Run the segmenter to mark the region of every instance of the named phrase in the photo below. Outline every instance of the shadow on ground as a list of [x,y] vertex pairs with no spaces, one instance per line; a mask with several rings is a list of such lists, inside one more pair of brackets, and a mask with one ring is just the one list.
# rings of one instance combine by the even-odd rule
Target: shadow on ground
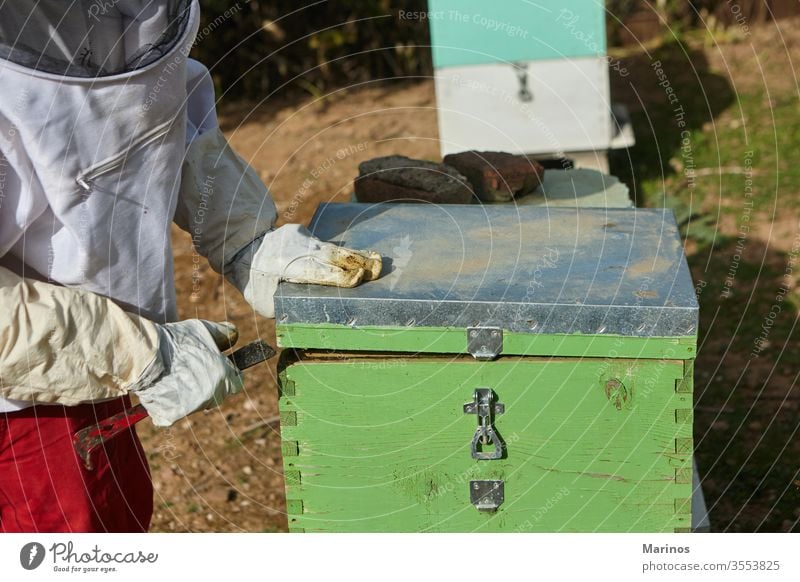
[[740,258],[740,240],[727,240],[714,251],[714,260],[706,266],[706,257],[700,252],[689,257],[701,306],[701,328],[700,347],[695,369],[695,438],[696,456],[714,531],[799,531],[800,513],[800,392],[796,384],[800,361],[800,339],[795,332],[798,316],[796,295],[791,293],[793,256],[773,251],[757,240],[746,241],[747,260]]
[[[622,61],[629,74],[623,77],[611,70],[613,101],[624,103],[630,110],[637,142],[633,148],[611,153],[611,172],[629,185],[639,206],[667,206],[675,209],[686,241],[687,254],[701,305],[700,347],[695,368],[695,453],[710,513],[712,531],[800,531],[800,413],[800,393],[796,385],[800,361],[800,340],[795,332],[800,301],[795,290],[795,255],[777,250],[788,246],[766,241],[776,235],[757,235],[758,226],[769,225],[769,218],[752,213],[744,203],[744,176],[730,177],[720,195],[721,205],[732,204],[738,214],[729,221],[696,213],[710,192],[704,191],[705,183],[690,184],[698,155],[708,167],[727,165],[707,151],[698,151],[709,139],[718,156],[731,154],[717,138],[715,119],[738,101],[728,78],[711,71],[705,52],[673,41],[648,52],[643,51]],[[754,125],[750,138],[759,131]]]
[[642,182],[656,180],[662,182],[672,175],[693,168],[693,155],[691,137],[692,131],[703,127],[734,102],[735,95],[727,78],[710,71],[707,57],[702,50],[688,47],[676,41],[651,50],[622,59],[627,76],[611,69],[612,100],[627,107],[631,115],[636,141],[632,148],[612,151],[610,157],[611,173],[628,184],[638,206],[664,206],[663,202],[651,195],[647,196],[641,186]]

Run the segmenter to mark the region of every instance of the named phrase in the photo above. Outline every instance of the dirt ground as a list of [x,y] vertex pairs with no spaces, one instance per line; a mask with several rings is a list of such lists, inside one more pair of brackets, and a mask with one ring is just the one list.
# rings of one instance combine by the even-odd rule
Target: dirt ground
[[[699,289],[702,317],[701,350],[696,369],[696,445],[714,529],[722,531],[793,531],[800,521],[800,441],[797,437],[800,398],[796,384],[800,346],[793,329],[798,310],[784,310],[761,357],[751,357],[752,340],[767,315],[798,236],[797,205],[798,191],[784,191],[775,206],[756,209],[730,302],[719,297],[733,260],[740,217],[718,212],[712,226],[728,243],[717,242],[705,249],[690,239],[687,244],[690,265]],[[319,202],[348,200],[359,162],[379,155],[398,154],[427,159],[439,159],[433,82],[421,81],[400,84],[376,83],[342,90],[320,99],[274,100],[226,109],[221,121],[234,148],[255,168],[270,189],[284,222],[307,223]],[[147,422],[138,429],[148,451],[156,489],[153,531],[285,531],[287,527],[281,470],[275,362],[248,371],[246,393],[228,400],[219,410],[195,415],[168,430],[156,430]],[[766,87],[769,97],[797,100],[797,79],[788,75],[787,63],[800,62],[800,22],[786,21],[776,35],[774,30],[756,31],[752,40],[759,48],[759,74],[753,72],[753,51],[748,42],[701,46],[691,55],[693,63],[702,62],[708,76],[700,80],[712,95],[719,94],[715,82],[733,89],[734,96]],[[193,253],[189,236],[175,229],[174,240],[180,316],[232,321],[240,328],[242,343],[260,337],[275,345],[274,324],[256,316],[240,296]],[[635,116],[664,99],[646,60],[635,54],[622,57],[637,84],[634,91],[611,79],[620,100],[628,104]],[[738,123],[734,98],[695,121],[697,131],[716,133],[715,123]],[[724,204],[724,194],[707,196],[704,208],[710,212]],[[640,144],[646,144],[647,125],[635,127]],[[797,302],[797,280],[792,277],[787,294]],[[666,165],[675,152],[660,152]]]

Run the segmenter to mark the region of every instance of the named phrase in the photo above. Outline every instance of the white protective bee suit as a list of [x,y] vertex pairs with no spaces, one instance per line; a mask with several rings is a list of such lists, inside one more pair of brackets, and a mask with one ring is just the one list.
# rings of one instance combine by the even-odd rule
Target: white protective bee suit
[[[4,310],[0,317],[3,391],[8,395],[67,404],[117,395],[136,382],[154,357],[155,332],[142,318],[163,324],[176,318],[170,233],[172,219],[192,235],[194,243],[216,271],[225,271],[263,315],[273,317],[271,297],[279,278],[353,285],[378,275],[379,261],[357,254],[351,268],[342,269],[351,253],[312,239],[302,227],[291,225],[272,231],[277,210],[257,175],[229,149],[216,123],[212,82],[204,66],[186,57],[198,27],[197,5],[189,2],[119,1],[109,8],[95,2],[74,3],[72,10],[41,14],[51,5],[27,0],[0,11],[6,43],[20,30],[27,33],[3,48],[6,60],[0,69],[0,167],[3,172],[0,213],[0,256],[10,255],[26,271],[17,273],[67,287],[40,287],[36,299],[65,306],[76,332],[48,347],[38,338],[39,329],[57,329],[59,322],[51,317],[26,317],[32,283],[17,282],[7,269],[2,272]],[[107,350],[100,338],[115,348],[108,368],[130,359],[108,380],[101,369],[73,380],[65,369],[54,380],[31,360],[32,352],[56,351],[77,341],[88,362],[99,349],[99,368]],[[30,375],[43,372],[35,384],[13,376],[23,359]],[[249,286],[254,258],[260,263],[255,275],[262,284]],[[50,34],[50,40],[32,52],[26,36],[41,44]],[[96,313],[87,305],[93,300],[110,313]],[[20,318],[27,320],[31,334],[20,334]],[[25,13],[40,17],[14,21],[13,16]],[[113,301],[86,297],[87,290]],[[266,232],[267,237],[240,253]],[[86,309],[86,317],[76,310],[75,303]],[[41,5],[42,12],[20,7]],[[68,63],[63,54],[76,55]]]
[[279,279],[350,287],[380,275],[381,259],[375,253],[352,251],[318,241],[297,224],[275,229],[276,209],[266,190],[251,168],[231,151],[217,125],[212,81],[206,67],[187,57],[198,29],[198,2],[186,0],[139,0],[95,1],[17,0],[0,5],[0,411],[10,419],[34,404],[72,405],[115,398],[135,390],[156,424],[167,425],[197,409],[211,406],[242,387],[240,375],[219,351],[236,334],[230,325],[196,321],[177,322],[170,233],[172,221],[191,234],[195,246],[216,271],[225,273],[260,315],[274,317],[272,298]]

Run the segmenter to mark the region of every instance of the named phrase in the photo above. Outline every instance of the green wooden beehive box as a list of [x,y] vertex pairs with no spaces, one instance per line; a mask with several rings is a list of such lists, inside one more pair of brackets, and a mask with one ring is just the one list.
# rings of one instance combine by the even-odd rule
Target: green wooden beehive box
[[464,531],[627,531],[656,532],[690,531],[692,484],[692,367],[695,354],[698,306],[673,216],[668,210],[401,204],[393,205],[329,204],[320,206],[310,227],[317,236],[349,247],[376,249],[386,258],[382,279],[351,289],[281,283],[276,298],[277,335],[283,353],[279,367],[281,428],[290,531]]

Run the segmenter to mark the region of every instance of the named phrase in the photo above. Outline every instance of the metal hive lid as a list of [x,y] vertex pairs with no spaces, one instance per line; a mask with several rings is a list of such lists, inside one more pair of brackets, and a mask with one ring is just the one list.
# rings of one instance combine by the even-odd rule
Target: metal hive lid
[[618,334],[632,336],[696,336],[698,306],[673,214],[664,209],[556,208],[507,205],[347,204],[331,203],[320,205],[309,227],[316,236],[351,248],[377,250],[385,258],[382,278],[351,289],[281,283],[275,298],[277,319],[282,324],[344,324],[358,327],[371,326],[465,327],[479,325],[499,326],[508,331],[536,333]]

